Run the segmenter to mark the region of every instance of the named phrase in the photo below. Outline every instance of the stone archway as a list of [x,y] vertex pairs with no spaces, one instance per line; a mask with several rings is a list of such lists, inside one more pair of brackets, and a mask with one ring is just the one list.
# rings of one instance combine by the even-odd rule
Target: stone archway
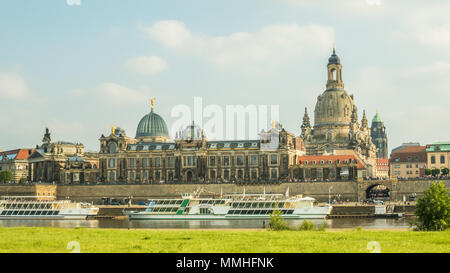
[[366,199],[370,199],[387,201],[389,199],[390,201],[391,195],[391,191],[386,185],[380,184],[373,184],[366,189]]

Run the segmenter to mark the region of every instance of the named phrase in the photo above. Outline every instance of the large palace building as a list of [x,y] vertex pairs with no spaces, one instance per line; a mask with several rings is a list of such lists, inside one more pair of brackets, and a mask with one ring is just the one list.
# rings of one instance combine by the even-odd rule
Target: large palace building
[[163,118],[154,111],[154,105],[153,100],[151,111],[141,119],[137,128],[135,138],[128,137],[122,129],[113,127],[109,136],[102,135],[100,139],[100,178],[103,182],[114,183],[154,183],[177,182],[192,183],[258,181],[275,181],[286,179],[290,176],[290,166],[294,165],[296,156],[301,154],[303,147],[300,141],[292,134],[284,130],[280,124],[274,123],[271,129],[267,132],[261,132],[259,140],[212,141],[208,141],[202,129],[193,123],[177,133],[173,142],[170,139],[166,123]]

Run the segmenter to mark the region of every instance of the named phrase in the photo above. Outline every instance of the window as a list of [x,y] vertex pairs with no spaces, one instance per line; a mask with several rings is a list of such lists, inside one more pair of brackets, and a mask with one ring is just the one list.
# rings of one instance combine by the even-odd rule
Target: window
[[148,166],[148,158],[143,158],[142,161],[142,166],[143,168],[147,168]]
[[116,153],[117,149],[117,144],[114,142],[110,143],[108,146],[108,150],[110,154],[112,154]]
[[211,179],[215,179],[216,178],[216,174],[215,170],[211,170],[210,173],[210,177]]
[[272,169],[271,172],[271,177],[272,179],[276,179],[277,177],[277,169]]
[[184,166],[196,166],[196,156],[184,156]]
[[445,164],[445,157],[446,156],[442,155],[440,157],[440,162],[441,164]]
[[274,154],[275,155],[271,155],[271,164],[277,164],[278,162],[278,156]]
[[224,178],[225,180],[229,180],[229,170],[224,170]]
[[109,158],[109,168],[115,168],[115,163],[116,163],[115,159],[111,158],[110,160]]
[[109,174],[111,175],[109,175],[110,181],[115,181],[115,172],[111,171]]
[[435,164],[436,162],[435,156],[431,156],[431,164]]
[[155,167],[160,167],[161,165],[161,159],[162,158],[158,157],[156,158],[155,159]]
[[146,171],[144,171],[143,174],[143,180],[147,180],[148,176],[148,172]]
[[257,170],[256,169],[252,169],[251,174],[251,178],[253,179],[257,179]]
[[173,179],[173,171],[169,171],[168,174],[168,180],[172,181]]
[[129,161],[129,166],[130,168],[134,168],[135,166],[135,158],[130,158]]
[[251,165],[258,165],[258,156],[256,155],[251,155],[250,158]]
[[223,159],[223,165],[225,166],[229,166],[230,164],[230,157],[228,156],[224,156]]
[[174,165],[175,161],[173,156],[169,156],[171,157],[168,157],[168,167],[174,167],[175,163]]
[[243,177],[243,171],[242,170],[238,170],[238,179],[242,179]]
[[134,171],[130,171],[130,180],[133,181],[135,180],[135,172]]
[[216,157],[214,156],[210,156],[209,159],[209,165],[211,166],[215,166],[216,164]]
[[238,156],[236,157],[237,165],[240,166],[244,165],[244,156]]

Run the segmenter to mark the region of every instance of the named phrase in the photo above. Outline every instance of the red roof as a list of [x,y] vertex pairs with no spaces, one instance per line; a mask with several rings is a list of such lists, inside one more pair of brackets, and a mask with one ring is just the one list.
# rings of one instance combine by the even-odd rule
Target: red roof
[[[354,155],[313,155],[311,156],[299,156],[297,159],[297,164],[304,164],[306,160],[308,163],[308,165],[312,165],[314,161],[316,161],[316,165],[335,164],[336,164],[339,159],[339,164],[345,164],[345,161],[349,162],[346,164],[352,163],[352,161],[356,163],[358,169],[365,169],[365,165],[364,164],[360,158]],[[323,161],[324,163],[322,164],[319,162]]]
[[426,146],[407,146],[397,151],[392,154],[390,160],[389,158],[389,162],[427,162]]
[[34,151],[34,149],[15,149],[17,150],[12,150],[8,151],[0,152],[0,157],[2,158],[6,156],[11,159],[16,160],[24,160],[28,158]]

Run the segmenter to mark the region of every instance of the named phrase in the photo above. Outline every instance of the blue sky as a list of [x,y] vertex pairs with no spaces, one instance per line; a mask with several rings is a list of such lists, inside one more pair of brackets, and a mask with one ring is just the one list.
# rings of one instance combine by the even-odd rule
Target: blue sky
[[98,137],[109,132],[111,125],[123,127],[129,136],[134,136],[139,119],[149,111],[149,98],[156,97],[156,111],[164,117],[170,127],[177,119],[171,116],[172,107],[181,104],[192,106],[194,96],[202,96],[204,104],[233,105],[265,105],[280,104],[280,121],[286,129],[298,135],[305,106],[312,118],[317,96],[325,90],[327,61],[334,41],[343,66],[343,78],[347,92],[354,94],[360,117],[364,108],[371,119],[378,108],[387,128],[390,149],[410,140],[425,144],[450,139],[450,130],[447,125],[450,121],[450,20],[446,11],[450,10],[449,1],[357,0],[328,1],[322,0],[301,0],[155,1],[81,0],[80,5],[72,6],[65,0],[31,1],[20,0],[0,0],[0,129],[0,150],[40,145],[45,127],[49,127],[54,139],[85,143],[87,150],[98,151]]

